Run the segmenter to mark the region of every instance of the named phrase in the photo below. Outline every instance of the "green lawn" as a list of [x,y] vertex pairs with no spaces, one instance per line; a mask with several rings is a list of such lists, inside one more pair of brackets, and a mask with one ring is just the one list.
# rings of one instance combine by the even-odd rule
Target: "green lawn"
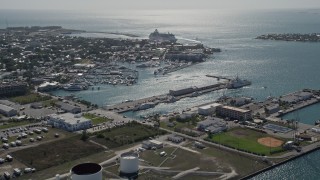
[[174,131],[175,129],[179,129],[186,128],[193,129],[197,126],[197,122],[199,122],[205,119],[203,116],[193,116],[189,118],[185,119],[180,119],[178,115],[177,117],[171,117],[169,121],[170,121],[176,125],[173,127],[169,127],[166,125],[170,122],[163,122],[165,121],[160,122],[160,127],[170,130]]
[[[165,148],[158,149],[154,151],[152,150],[148,150],[141,153],[139,155],[141,159],[145,160],[148,165],[155,166],[159,166],[167,157],[168,156],[177,148],[175,147],[163,147]],[[167,156],[160,156],[160,152],[161,152],[164,151],[167,153]]]
[[31,93],[26,95],[20,96],[19,96],[11,98],[10,99],[11,101],[24,105],[22,104],[27,104],[35,102],[46,101],[51,99],[51,97],[49,96],[43,96],[35,93]]
[[25,149],[13,152],[12,154],[14,158],[25,164],[29,167],[33,167],[37,169],[37,170],[41,170],[45,169],[65,163],[97,153],[101,152],[105,149],[101,147],[88,141],[84,141],[80,140],[80,135],[68,138],[59,141],[55,141],[50,143],[42,144],[38,146],[32,147]]
[[95,135],[92,139],[97,142],[106,146],[109,148],[115,148],[128,144],[130,144],[144,140],[157,135],[161,135],[166,133],[165,131],[149,126],[143,125],[133,121],[134,122],[132,122],[120,127],[116,127],[109,130],[105,130],[94,134]]
[[94,125],[98,124],[103,123],[111,120],[105,117],[98,116],[94,114],[89,113],[85,113],[84,115],[83,113],[83,117],[84,117],[91,120],[93,125]]
[[54,106],[53,105],[59,100],[54,99],[50,99],[50,100],[43,101],[42,104],[44,107]]
[[255,158],[247,156],[244,156],[240,154],[232,152],[226,151],[223,149],[218,148],[208,145],[207,144],[207,148],[203,149],[199,149],[197,150],[203,154],[201,155],[204,155],[215,158],[215,162],[219,162],[220,166],[220,168],[224,170],[225,171],[230,171],[230,166],[234,168],[239,175],[235,178],[233,179],[239,179],[244,176],[254,172],[260,169],[266,168],[268,165],[262,162],[260,158]]
[[109,151],[110,152],[100,151],[102,152],[92,154],[88,156],[63,163],[56,166],[51,167],[40,171],[36,171],[35,173],[24,174],[23,176],[19,177],[19,179],[35,179],[33,180],[40,179],[48,179],[54,177],[55,177],[56,174],[63,174],[69,172],[72,167],[78,164],[90,162],[95,163],[100,163],[105,160],[112,158],[114,155],[115,157],[114,153]]
[[257,142],[258,139],[264,137],[272,137],[270,135],[245,128],[236,128],[226,132],[215,135],[210,140],[227,146],[245,151],[251,152],[259,154],[270,155],[271,153],[269,152],[278,151],[282,149],[281,145],[280,147],[271,148],[263,145]]

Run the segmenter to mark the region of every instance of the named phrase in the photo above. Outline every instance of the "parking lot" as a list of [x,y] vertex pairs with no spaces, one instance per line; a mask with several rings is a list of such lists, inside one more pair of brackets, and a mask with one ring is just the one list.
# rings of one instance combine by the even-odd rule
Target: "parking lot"
[[23,133],[29,134],[29,132],[33,132],[34,130],[39,128],[40,127],[44,127],[44,125],[40,122],[41,123],[37,123],[29,125],[22,126],[16,127],[11,128],[2,130],[0,133],[0,138],[4,137],[8,138],[6,137],[16,137],[22,134]]

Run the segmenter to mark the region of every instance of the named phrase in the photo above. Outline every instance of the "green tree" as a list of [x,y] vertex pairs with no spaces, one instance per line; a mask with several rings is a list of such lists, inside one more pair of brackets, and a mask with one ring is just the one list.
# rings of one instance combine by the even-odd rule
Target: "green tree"
[[86,130],[83,130],[82,133],[81,140],[86,141],[89,137],[89,135],[88,135]]

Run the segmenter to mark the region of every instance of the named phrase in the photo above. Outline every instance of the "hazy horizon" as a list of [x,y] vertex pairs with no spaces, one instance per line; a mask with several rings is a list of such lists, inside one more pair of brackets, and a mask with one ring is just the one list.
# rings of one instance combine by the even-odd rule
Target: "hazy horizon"
[[297,0],[240,0],[242,1],[236,0],[221,1],[215,0],[199,0],[195,1],[191,0],[164,0],[160,1],[152,0],[83,0],[57,0],[53,1],[45,0],[0,0],[1,5],[0,9],[14,9],[37,10],[76,10],[89,11],[87,12],[93,11],[97,12],[115,10],[138,10],[145,9],[143,10],[164,9],[236,9],[242,10],[249,9],[315,9],[320,8],[320,0],[303,0],[305,1]]

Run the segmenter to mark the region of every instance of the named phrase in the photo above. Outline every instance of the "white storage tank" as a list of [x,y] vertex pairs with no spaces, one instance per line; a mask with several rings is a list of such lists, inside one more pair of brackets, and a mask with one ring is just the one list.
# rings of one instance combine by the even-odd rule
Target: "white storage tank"
[[102,168],[99,164],[93,163],[85,163],[74,166],[70,171],[71,177],[72,180],[102,180]]
[[123,174],[134,174],[138,172],[139,168],[139,155],[136,153],[131,152],[127,152],[120,155],[120,173]]

